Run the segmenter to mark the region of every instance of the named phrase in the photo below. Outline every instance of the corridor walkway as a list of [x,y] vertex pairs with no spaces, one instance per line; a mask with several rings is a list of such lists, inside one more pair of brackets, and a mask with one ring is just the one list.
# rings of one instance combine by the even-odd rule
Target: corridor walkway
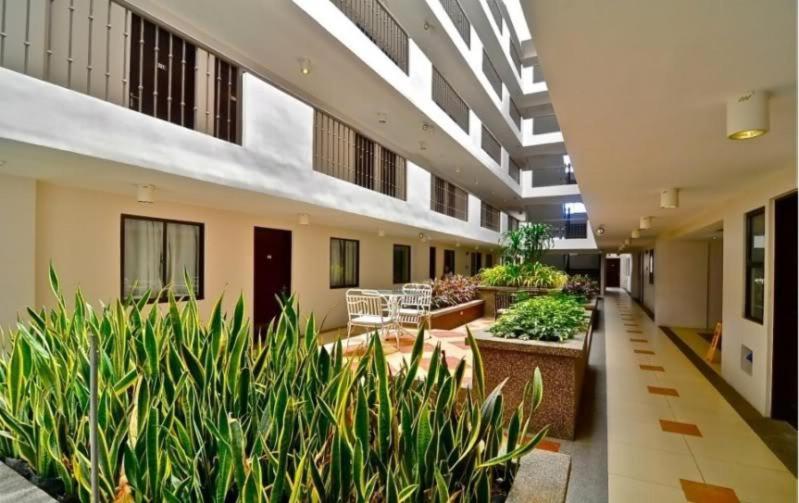
[[636,502],[797,502],[797,480],[718,392],[668,338],[624,292],[617,290],[607,293],[604,310],[606,339],[609,499],[613,503]]

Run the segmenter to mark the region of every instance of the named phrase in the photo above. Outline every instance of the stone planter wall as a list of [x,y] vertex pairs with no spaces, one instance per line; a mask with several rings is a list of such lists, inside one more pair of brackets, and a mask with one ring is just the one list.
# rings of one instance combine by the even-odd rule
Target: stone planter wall
[[[507,378],[507,382],[503,390],[505,411],[505,416],[509,418],[522,399],[525,385],[532,378],[535,367],[539,368],[542,375],[544,392],[542,401],[532,420],[533,429],[537,430],[546,425],[550,426],[549,435],[560,439],[573,439],[584,375],[591,343],[592,324],[585,332],[566,342],[521,341],[496,337],[487,332],[477,333],[475,337],[483,359],[487,391],[491,390]],[[586,317],[591,320],[592,314],[587,312]]]
[[37,487],[28,480],[0,461],[0,503],[6,502],[11,503],[29,502],[32,503],[54,503],[56,500],[52,498],[46,493]]
[[432,328],[449,330],[482,317],[484,314],[484,301],[479,299],[466,303],[442,308],[431,312],[431,320]]
[[511,489],[505,503],[565,503],[570,475],[571,461],[570,456],[560,453],[556,453],[535,449],[529,454],[523,457],[520,462],[520,466]]

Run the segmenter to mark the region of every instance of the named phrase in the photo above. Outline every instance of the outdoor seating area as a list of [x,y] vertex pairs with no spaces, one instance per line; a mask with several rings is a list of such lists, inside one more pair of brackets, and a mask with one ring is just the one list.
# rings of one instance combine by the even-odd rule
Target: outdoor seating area
[[393,334],[398,348],[400,344],[400,333],[404,327],[410,327],[417,330],[424,326],[431,328],[430,316],[432,301],[432,285],[421,283],[404,284],[400,289],[392,290],[351,289],[346,291],[347,319],[347,348],[354,329],[359,328],[376,331],[384,338]]

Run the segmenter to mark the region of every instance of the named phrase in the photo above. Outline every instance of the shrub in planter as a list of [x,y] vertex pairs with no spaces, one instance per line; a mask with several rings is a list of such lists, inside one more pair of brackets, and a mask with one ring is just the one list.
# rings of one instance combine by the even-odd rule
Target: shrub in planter
[[[55,309],[29,312],[31,320],[12,333],[12,352],[0,360],[0,455],[22,459],[39,477],[61,479],[66,495],[89,501],[89,337],[98,341],[98,416],[99,482],[102,501],[216,501],[415,501],[440,500],[489,501],[493,495],[507,492],[518,466],[518,459],[537,445],[545,430],[524,441],[530,420],[521,404],[512,414],[507,440],[503,440],[502,385],[486,394],[482,359],[473,337],[467,335],[474,354],[473,387],[463,396],[458,395],[466,364],[449,369],[439,347],[434,351],[425,378],[417,376],[424,344],[422,331],[416,339],[410,364],[391,377],[379,339],[373,338],[365,354],[353,365],[344,358],[340,342],[331,353],[318,346],[317,332],[312,315],[302,327],[292,298],[284,306],[281,317],[267,329],[262,345],[254,346],[241,298],[231,316],[224,315],[218,301],[207,322],[201,321],[194,298],[179,306],[171,295],[165,309],[147,304],[148,296],[128,306],[118,301],[94,311],[77,292],[72,310],[62,295],[53,271],[49,277],[57,299]],[[527,385],[526,406],[536,408],[541,401],[542,386],[539,372]]]
[[489,330],[495,336],[509,339],[528,340],[555,341],[561,342],[571,338],[586,326],[585,311],[581,303],[573,297],[562,295],[554,296],[548,295],[535,297],[515,304],[499,318]]
[[480,274],[481,284],[488,286],[517,287],[530,288],[543,288],[548,289],[565,287],[569,277],[564,273],[553,267],[545,265],[539,262],[520,264],[502,264],[482,270]]
[[563,287],[562,292],[565,294],[577,297],[584,303],[590,301],[599,294],[599,285],[596,281],[585,275],[574,275],[569,277],[567,284]]
[[474,277],[470,277],[459,275],[448,275],[430,282],[432,289],[432,309],[438,309],[461,304],[475,300],[478,296],[478,288],[479,280]]

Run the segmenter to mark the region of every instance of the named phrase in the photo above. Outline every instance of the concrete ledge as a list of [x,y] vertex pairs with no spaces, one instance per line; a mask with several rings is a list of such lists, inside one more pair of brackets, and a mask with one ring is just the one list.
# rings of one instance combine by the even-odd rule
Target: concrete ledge
[[537,449],[521,459],[521,465],[505,503],[563,503],[566,497],[571,467],[571,458],[567,455]]
[[43,491],[3,463],[0,463],[0,503],[51,503],[56,501]]

